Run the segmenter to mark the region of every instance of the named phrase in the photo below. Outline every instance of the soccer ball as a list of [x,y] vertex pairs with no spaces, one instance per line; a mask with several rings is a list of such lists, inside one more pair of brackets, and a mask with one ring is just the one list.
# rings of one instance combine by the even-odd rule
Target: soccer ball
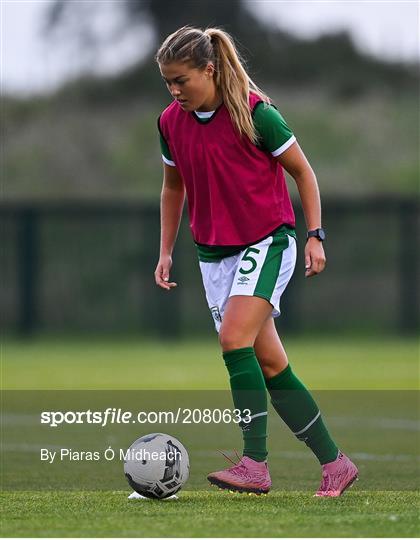
[[164,499],[178,492],[189,478],[189,459],[187,451],[180,441],[170,435],[159,433],[154,433],[138,438],[130,447],[126,453],[124,463],[124,472],[130,486],[139,494],[148,498]]

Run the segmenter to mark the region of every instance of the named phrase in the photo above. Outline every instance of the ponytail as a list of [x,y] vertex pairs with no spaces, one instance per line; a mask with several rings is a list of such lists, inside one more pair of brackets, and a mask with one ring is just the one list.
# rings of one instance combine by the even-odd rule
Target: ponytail
[[209,36],[213,45],[216,61],[216,85],[221,91],[224,102],[230,114],[232,120],[241,135],[246,135],[256,145],[258,141],[258,137],[253,124],[252,115],[249,105],[249,92],[251,91],[259,96],[262,101],[269,103],[270,99],[258,87],[252,80],[247,73],[243,65],[243,62],[230,35],[223,31],[217,28],[207,28],[204,33]]
[[270,99],[250,78],[245,69],[241,58],[230,35],[219,28],[208,28],[204,31],[188,26],[184,26],[166,38],[156,54],[156,61],[160,64],[167,64],[171,62],[191,62],[195,68],[205,68],[210,61],[215,65],[215,82],[222,95],[224,103],[227,108],[233,123],[240,134],[249,138],[254,144],[258,144],[258,136],[253,125],[252,114],[249,104],[249,95],[250,91],[258,95],[264,103],[269,103]]

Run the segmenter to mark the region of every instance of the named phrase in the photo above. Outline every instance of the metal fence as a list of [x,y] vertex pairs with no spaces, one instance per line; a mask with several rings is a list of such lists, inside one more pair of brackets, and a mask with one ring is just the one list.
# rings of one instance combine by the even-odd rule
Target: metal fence
[[[164,338],[199,336],[214,332],[211,317],[207,309],[194,246],[184,217],[175,251],[172,278],[179,283],[178,288],[168,293],[155,287],[153,276],[159,249],[159,206],[132,201],[106,202],[4,202],[0,206],[1,240],[1,298],[3,331],[31,335],[37,332],[105,332],[133,333]],[[326,333],[349,331],[384,332],[417,332],[419,323],[419,200],[411,198],[374,198],[361,200],[323,199],[323,220],[328,236],[325,246],[328,260],[325,272],[315,278],[305,279],[303,255],[306,229],[297,203],[298,262],[295,274],[284,295],[279,326],[290,331],[309,331]]]

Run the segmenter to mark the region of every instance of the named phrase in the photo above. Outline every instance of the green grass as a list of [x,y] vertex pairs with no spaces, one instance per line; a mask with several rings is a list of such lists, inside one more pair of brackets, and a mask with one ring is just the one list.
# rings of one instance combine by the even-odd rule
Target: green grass
[[[319,466],[309,451],[279,421],[271,408],[269,415],[269,449],[273,491],[264,497],[234,494],[208,489],[206,472],[225,466],[216,448],[240,448],[240,432],[230,426],[190,426],[160,425],[128,426],[96,431],[89,425],[53,429],[40,426],[35,411],[41,406],[56,410],[84,410],[92,404],[96,411],[120,402],[132,410],[169,410],[183,397],[196,403],[213,398],[212,407],[229,398],[228,392],[203,392],[210,389],[227,389],[227,377],[216,341],[160,344],[134,340],[66,339],[4,340],[2,350],[2,387],[9,390],[70,389],[138,390],[133,392],[5,392],[2,403],[5,423],[2,433],[2,536],[63,537],[172,537],[289,537],[306,536],[343,537],[349,536],[414,537],[420,534],[418,519],[419,451],[417,398],[414,389],[418,388],[418,342],[413,339],[387,339],[347,338],[286,339],[285,345],[295,370],[310,388],[323,391],[315,393],[335,439],[357,462],[361,480],[340,499],[322,500],[311,497],[320,481]],[[120,462],[40,464],[37,445],[79,448],[104,448],[111,444],[127,447],[135,437],[153,431],[164,431],[180,438],[188,447],[191,461],[191,476],[178,501],[127,501],[128,492]]]
[[3,524],[3,536],[60,537],[96,536],[101,537],[290,537],[296,536],[351,537],[414,537],[419,534],[418,519],[419,494],[411,492],[349,492],[344,498],[324,500],[313,498],[311,493],[273,491],[270,495],[261,497],[219,492],[182,492],[177,501],[126,501],[126,492],[21,492],[2,495],[3,511],[15,518]]
[[[76,339],[38,339],[26,342],[4,339],[2,350],[2,380],[4,389],[209,389],[228,389],[228,380],[216,338],[212,341],[163,344],[130,340]],[[305,339],[288,338],[284,342],[291,364],[309,388],[322,390],[355,389],[417,389],[419,384],[419,345],[416,339],[386,338],[381,339],[338,337]]]

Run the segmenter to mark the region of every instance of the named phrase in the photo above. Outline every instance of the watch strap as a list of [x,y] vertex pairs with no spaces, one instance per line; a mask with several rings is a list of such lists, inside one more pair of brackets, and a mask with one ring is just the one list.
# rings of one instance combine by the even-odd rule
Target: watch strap
[[324,241],[326,235],[324,229],[320,228],[318,228],[314,230],[307,231],[307,239],[313,237],[317,238],[320,241]]

